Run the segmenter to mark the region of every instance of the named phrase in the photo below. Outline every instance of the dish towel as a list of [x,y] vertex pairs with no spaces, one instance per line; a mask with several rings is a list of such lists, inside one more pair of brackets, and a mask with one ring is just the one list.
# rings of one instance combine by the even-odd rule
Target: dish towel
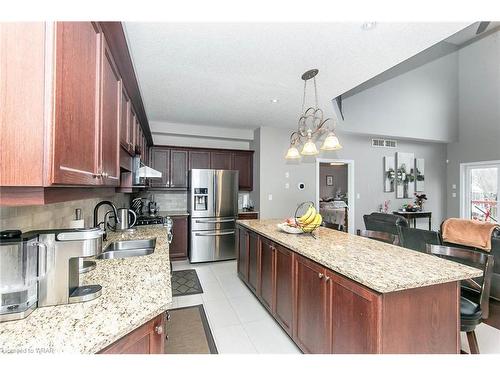
[[477,248],[490,252],[491,248],[491,240],[493,232],[496,228],[500,228],[498,224],[473,220],[469,220],[453,218],[445,220],[442,226],[442,236],[444,241]]

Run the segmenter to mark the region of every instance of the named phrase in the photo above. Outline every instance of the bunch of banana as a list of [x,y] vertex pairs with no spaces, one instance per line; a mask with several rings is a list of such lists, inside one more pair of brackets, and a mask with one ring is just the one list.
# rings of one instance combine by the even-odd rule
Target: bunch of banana
[[311,232],[322,224],[322,216],[318,213],[313,205],[310,205],[304,215],[297,219],[297,222],[304,232]]

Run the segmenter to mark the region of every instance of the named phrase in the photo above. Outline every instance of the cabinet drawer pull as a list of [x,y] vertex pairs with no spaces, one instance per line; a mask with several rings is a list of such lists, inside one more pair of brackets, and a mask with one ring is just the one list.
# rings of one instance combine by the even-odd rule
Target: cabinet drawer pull
[[167,310],[166,315],[166,320],[169,321],[171,320],[171,316],[169,312]]
[[328,276],[325,277],[325,282],[329,282],[330,281],[330,277]]
[[324,275],[323,273],[318,273],[318,278],[321,279],[325,276]]
[[160,324],[160,326],[156,326],[155,328],[155,332],[159,335],[163,334],[163,328]]

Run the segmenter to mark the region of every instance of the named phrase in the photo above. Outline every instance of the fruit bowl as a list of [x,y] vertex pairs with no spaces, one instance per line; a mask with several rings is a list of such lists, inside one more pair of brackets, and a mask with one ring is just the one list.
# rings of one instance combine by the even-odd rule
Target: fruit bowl
[[300,204],[296,209],[294,217],[288,219],[283,223],[278,224],[278,228],[287,233],[295,234],[306,233],[312,234],[314,230],[320,226],[322,222],[322,217],[317,211],[315,207],[313,202],[308,201]]
[[278,228],[283,231],[290,234],[299,234],[303,233],[302,229],[301,229],[298,227],[290,226],[288,223],[284,222],[286,223],[281,223],[277,224]]

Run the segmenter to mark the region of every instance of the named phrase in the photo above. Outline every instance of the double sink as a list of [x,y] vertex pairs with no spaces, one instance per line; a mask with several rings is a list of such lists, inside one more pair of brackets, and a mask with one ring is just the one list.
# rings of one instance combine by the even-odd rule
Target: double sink
[[151,239],[131,240],[125,240],[115,241],[111,243],[106,247],[105,251],[96,257],[96,259],[115,259],[133,257],[148,255],[153,253],[155,249],[156,243],[156,238]]

